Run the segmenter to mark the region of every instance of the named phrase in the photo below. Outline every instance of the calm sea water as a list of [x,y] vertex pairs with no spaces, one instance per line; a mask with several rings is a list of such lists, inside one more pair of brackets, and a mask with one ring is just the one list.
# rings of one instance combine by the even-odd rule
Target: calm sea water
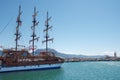
[[30,71],[20,72],[4,73],[0,73],[0,80],[120,80],[120,62],[74,62],[72,63],[65,63],[63,64],[61,69],[54,69],[50,70]]

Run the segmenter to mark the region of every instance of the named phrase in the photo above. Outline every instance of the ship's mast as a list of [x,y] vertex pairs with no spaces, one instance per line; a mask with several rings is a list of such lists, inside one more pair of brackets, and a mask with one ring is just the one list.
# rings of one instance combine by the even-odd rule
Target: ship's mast
[[19,31],[19,27],[21,26],[22,22],[20,18],[21,14],[22,14],[21,7],[20,5],[19,7],[19,11],[17,19],[16,23],[17,21],[16,33],[15,32],[16,38],[15,40],[16,44],[15,49],[17,52],[18,48],[18,40],[20,39],[21,35]]
[[47,14],[47,18],[45,22],[45,26],[47,28],[45,29],[44,30],[45,33],[46,31],[45,40],[41,42],[44,43],[45,41],[46,45],[46,52],[48,52],[48,41],[52,41],[53,43],[53,38],[49,38],[48,31],[53,27],[49,25],[49,20],[50,22],[51,17],[48,16],[48,11]]
[[33,21],[33,26],[31,27],[32,31],[32,36],[31,34],[32,40],[29,41],[32,42],[32,52],[34,56],[34,52],[35,46],[34,41],[37,40],[38,42],[39,37],[36,37],[35,30],[35,28],[38,24],[39,23],[36,19],[37,13],[39,12],[36,11],[36,7],[34,7],[34,14],[31,16],[33,16],[33,20],[32,23]]

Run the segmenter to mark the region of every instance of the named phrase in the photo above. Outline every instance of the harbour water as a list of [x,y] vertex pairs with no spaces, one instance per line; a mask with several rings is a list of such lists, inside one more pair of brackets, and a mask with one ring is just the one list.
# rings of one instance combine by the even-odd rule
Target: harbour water
[[120,62],[118,61],[110,61],[106,62],[105,61],[101,62],[75,62],[65,63],[63,64],[61,69],[44,70],[34,71],[27,71],[7,73],[0,73],[0,80],[120,80]]

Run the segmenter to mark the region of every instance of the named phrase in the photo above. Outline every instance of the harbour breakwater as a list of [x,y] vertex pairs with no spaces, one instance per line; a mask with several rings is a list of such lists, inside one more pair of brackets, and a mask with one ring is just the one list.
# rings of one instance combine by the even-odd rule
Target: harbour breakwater
[[65,62],[76,62],[89,61],[120,61],[120,57],[118,57],[106,56],[107,57],[99,58],[75,58],[77,57],[71,58],[65,58],[65,60],[64,58]]

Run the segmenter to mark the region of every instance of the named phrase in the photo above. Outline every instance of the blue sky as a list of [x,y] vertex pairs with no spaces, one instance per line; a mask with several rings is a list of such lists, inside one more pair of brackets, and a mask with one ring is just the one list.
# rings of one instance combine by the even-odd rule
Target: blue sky
[[[53,28],[50,32],[50,37],[54,37],[54,41],[53,45],[50,41],[49,47],[55,49],[60,52],[71,54],[95,55],[113,55],[113,52],[116,51],[119,57],[120,55],[120,4],[120,0],[11,0],[1,0],[0,3],[0,18],[1,16],[0,23],[0,45],[1,45],[7,48],[10,47],[14,47],[15,45],[14,41],[15,35],[14,37],[15,30],[16,24],[17,26],[16,20],[18,13],[18,6],[21,5],[23,13],[22,14],[21,18],[22,22],[22,26],[20,28],[20,32],[22,33],[22,37],[20,41],[19,40],[19,44],[23,44],[27,46],[30,46],[29,41],[31,38],[30,36],[32,32],[31,31],[30,27],[32,26],[32,19],[33,9],[35,5],[36,7],[39,12],[37,18],[39,22],[39,24],[36,28],[36,34],[41,37],[40,38],[39,42],[34,43],[36,44],[38,48],[42,48],[46,47],[40,42],[44,39],[44,35],[43,30],[45,27],[46,12],[48,11],[50,16],[52,16],[52,21],[51,19],[50,23],[53,27]],[[4,30],[4,28],[7,24],[7,26]]]

